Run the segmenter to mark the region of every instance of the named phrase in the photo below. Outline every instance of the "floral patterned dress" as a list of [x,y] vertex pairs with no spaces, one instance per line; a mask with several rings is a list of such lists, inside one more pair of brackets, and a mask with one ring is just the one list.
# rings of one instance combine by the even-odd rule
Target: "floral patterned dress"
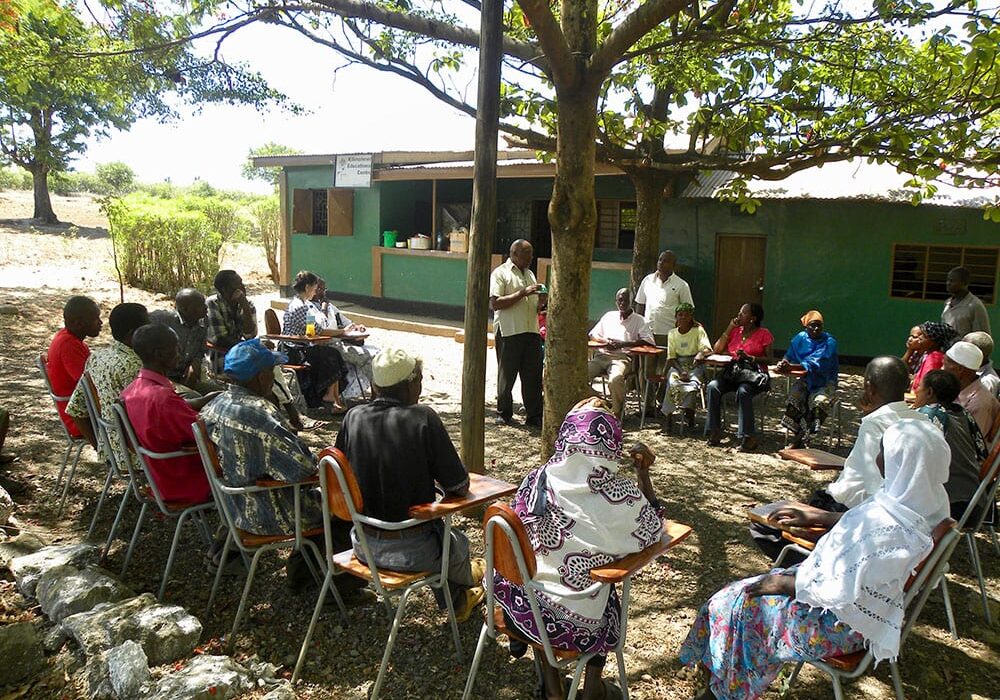
[[[764,576],[757,576],[732,583],[719,591],[702,607],[680,651],[681,662],[690,665],[701,662],[711,674],[710,689],[719,700],[753,700],[764,693],[786,663],[850,654],[865,647],[863,637],[838,621],[834,614],[798,601],[790,596],[750,596],[747,592],[750,585]],[[782,573],[781,568],[771,573]]]

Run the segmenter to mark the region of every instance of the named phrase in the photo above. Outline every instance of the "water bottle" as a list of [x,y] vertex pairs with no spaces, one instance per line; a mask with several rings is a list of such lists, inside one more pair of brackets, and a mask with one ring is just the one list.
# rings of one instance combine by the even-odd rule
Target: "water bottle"
[[305,332],[306,336],[311,337],[316,336],[316,315],[311,307],[307,310]]

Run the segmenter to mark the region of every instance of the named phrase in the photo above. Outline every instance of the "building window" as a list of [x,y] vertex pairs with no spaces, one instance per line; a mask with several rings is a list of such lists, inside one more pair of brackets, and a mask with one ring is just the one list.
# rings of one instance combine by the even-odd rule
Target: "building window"
[[310,234],[319,235],[326,235],[328,226],[328,213],[327,194],[326,190],[312,190],[312,222]]
[[890,297],[941,301],[949,297],[946,287],[946,278],[949,270],[958,266],[966,267],[971,273],[969,289],[985,303],[990,304],[995,302],[997,265],[1000,248],[926,245],[910,244],[894,245]]
[[297,188],[292,190],[292,232],[314,235],[341,236],[353,236],[353,209],[354,191],[348,188],[314,189],[301,189]]
[[613,200],[598,200],[598,226],[596,247],[604,249],[624,249],[631,250],[634,244],[636,221],[636,203],[632,202]]

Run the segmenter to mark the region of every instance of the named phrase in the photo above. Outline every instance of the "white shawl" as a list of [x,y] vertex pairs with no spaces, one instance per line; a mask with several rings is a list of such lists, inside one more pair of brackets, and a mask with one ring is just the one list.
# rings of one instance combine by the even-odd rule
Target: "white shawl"
[[939,430],[926,420],[901,420],[886,430],[883,441],[885,483],[877,493],[846,513],[835,527],[820,540],[813,552],[798,569],[796,577],[796,598],[801,602],[832,611],[840,621],[864,637],[876,661],[897,658],[904,616],[904,585],[916,567],[932,550],[931,532],[938,523],[949,515],[949,500],[944,488],[949,473],[950,449]]

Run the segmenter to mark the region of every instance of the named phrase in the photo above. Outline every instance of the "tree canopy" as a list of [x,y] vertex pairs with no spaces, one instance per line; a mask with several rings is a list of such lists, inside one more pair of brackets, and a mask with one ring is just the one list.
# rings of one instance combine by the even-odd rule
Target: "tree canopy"
[[262,103],[282,101],[282,96],[270,89],[258,75],[214,58],[199,59],[188,42],[175,42],[176,36],[190,36],[190,24],[175,18],[160,16],[143,5],[109,4],[107,22],[86,21],[76,14],[73,6],[52,0],[13,0],[5,5],[0,30],[0,159],[32,172],[35,184],[35,217],[55,222],[47,187],[47,174],[67,169],[73,158],[83,153],[87,137],[104,135],[113,129],[126,129],[141,117],[174,118],[178,113],[165,96],[172,93],[193,104],[210,101]]
[[270,184],[273,188],[277,189],[278,183],[279,169],[270,167],[260,167],[254,166],[252,161],[254,157],[285,155],[294,155],[301,154],[301,151],[285,145],[273,142],[269,142],[261,146],[249,150],[245,161],[241,169],[242,177],[248,180],[256,180]]

